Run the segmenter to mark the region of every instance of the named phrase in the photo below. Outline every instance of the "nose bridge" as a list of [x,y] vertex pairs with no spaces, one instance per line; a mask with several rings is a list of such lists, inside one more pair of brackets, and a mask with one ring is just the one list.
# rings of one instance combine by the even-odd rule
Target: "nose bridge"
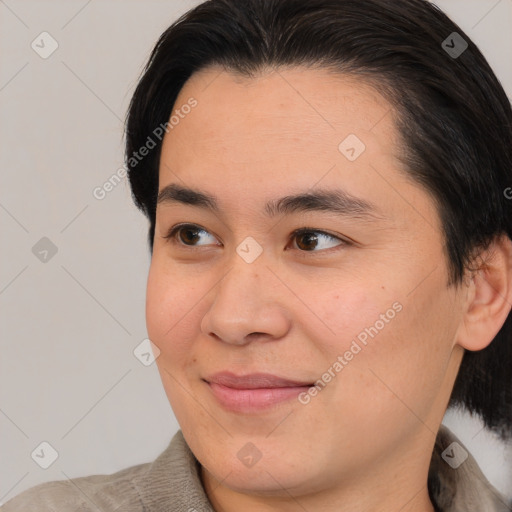
[[213,299],[201,322],[201,330],[207,335],[215,335],[225,342],[239,345],[248,343],[252,339],[249,335],[255,333],[265,335],[270,338],[283,336],[288,327],[287,316],[277,294],[277,289],[274,282],[275,278],[267,267],[267,263],[261,255],[251,262],[246,261],[243,256],[235,254],[230,261],[228,270],[213,289]]

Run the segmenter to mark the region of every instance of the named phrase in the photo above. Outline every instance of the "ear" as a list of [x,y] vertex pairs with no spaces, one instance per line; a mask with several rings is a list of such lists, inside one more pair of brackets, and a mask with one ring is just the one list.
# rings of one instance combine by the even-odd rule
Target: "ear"
[[512,240],[505,235],[501,235],[490,245],[488,249],[479,255],[481,262],[476,270],[474,270],[467,286],[466,300],[464,306],[463,315],[456,338],[456,343],[467,350],[476,351],[484,349],[491,343],[505,322],[512,308]]

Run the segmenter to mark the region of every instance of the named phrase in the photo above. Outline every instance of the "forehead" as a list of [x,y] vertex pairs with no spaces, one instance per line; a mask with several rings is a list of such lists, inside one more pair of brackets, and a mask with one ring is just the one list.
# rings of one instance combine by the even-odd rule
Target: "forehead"
[[[323,145],[325,149],[338,150],[339,137],[354,132],[363,140],[387,143],[381,149],[390,149],[396,140],[393,118],[393,108],[373,87],[352,76],[342,75],[328,70],[296,67],[267,69],[252,77],[242,76],[215,66],[204,69],[192,75],[182,89],[175,103],[175,109],[186,103],[192,95],[198,102],[192,121],[182,124],[193,128],[197,135],[191,143],[202,137],[208,136],[212,142],[246,139],[264,142],[266,147],[270,147],[273,141],[285,149],[293,147],[300,152],[301,144],[305,138],[312,145]],[[255,145],[235,148],[235,143],[230,149],[257,151]],[[379,135],[384,135],[385,139],[379,140]],[[185,131],[177,128],[176,133]],[[377,123],[380,130],[375,130]]]
[[[272,172],[290,165],[297,176],[296,164],[300,161],[302,169],[319,169],[330,163],[326,169],[345,158],[338,147],[349,135],[355,135],[361,142],[358,149],[365,147],[362,160],[382,160],[383,156],[391,159],[398,139],[393,120],[393,110],[390,104],[371,87],[358,80],[322,69],[296,68],[281,68],[263,71],[253,78],[243,77],[217,67],[210,67],[193,74],[180,91],[173,108],[174,114],[193,97],[198,105],[188,114],[183,116],[164,138],[163,155],[172,155],[175,165],[184,165],[201,157],[205,165],[223,162],[223,173],[233,169],[240,173],[240,166],[251,167],[258,166],[261,174],[265,169]],[[360,167],[355,160],[350,167],[354,169]]]

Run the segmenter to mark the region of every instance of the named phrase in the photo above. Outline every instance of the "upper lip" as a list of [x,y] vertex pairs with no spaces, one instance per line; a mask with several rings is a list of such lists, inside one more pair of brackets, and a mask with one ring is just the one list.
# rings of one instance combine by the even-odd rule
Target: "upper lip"
[[287,387],[312,386],[311,382],[292,380],[267,373],[255,373],[239,376],[229,372],[225,371],[217,373],[205,378],[204,380],[210,383],[215,383],[236,389],[278,388]]

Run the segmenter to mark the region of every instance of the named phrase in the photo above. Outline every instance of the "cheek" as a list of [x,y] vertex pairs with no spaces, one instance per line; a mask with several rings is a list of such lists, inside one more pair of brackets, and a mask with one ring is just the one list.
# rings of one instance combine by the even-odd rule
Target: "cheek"
[[378,327],[381,327],[380,315],[389,311],[388,316],[394,316],[395,312],[392,306],[394,301],[391,293],[378,286],[376,287],[368,283],[356,281],[349,282],[345,279],[337,283],[332,282],[319,289],[317,285],[315,296],[308,297],[311,313],[303,317],[305,320],[304,329],[311,341],[317,340],[320,349],[331,357],[336,357],[350,348],[354,340],[358,340],[363,348],[365,339],[371,339],[367,333],[378,321]]
[[311,341],[316,340],[318,349],[324,353],[324,357],[328,363],[325,372],[342,356],[343,361],[333,369],[341,377],[337,385],[343,387],[344,401],[364,395],[370,400],[396,400],[391,390],[395,390],[401,398],[414,402],[418,395],[429,396],[435,394],[436,388],[440,386],[450,355],[450,337],[454,327],[445,319],[451,309],[437,289],[419,291],[409,296],[402,289],[408,289],[406,284],[372,284],[356,281],[349,283],[331,284],[319,289],[316,297],[312,297],[312,308],[323,321],[310,314],[308,320],[304,320],[303,328]]
[[[350,365],[346,374],[345,390],[349,396],[358,397],[365,396],[372,407],[361,413],[390,418],[396,414],[402,414],[414,421],[416,417],[427,418],[430,410],[443,384],[451,352],[451,340],[454,330],[454,324],[448,320],[452,310],[443,301],[442,292],[435,295],[417,293],[411,297],[404,296],[399,300],[401,311],[395,311],[393,315],[387,315],[385,309],[379,312],[361,332],[365,334],[366,344],[359,343],[361,350]],[[380,313],[394,318],[379,322]],[[432,299],[438,296],[438,302]],[[354,398],[353,405],[357,407]]]
[[146,294],[146,321],[149,338],[158,346],[165,360],[172,349],[173,357],[178,358],[179,354],[187,349],[198,327],[190,321],[193,316],[198,305],[198,293],[190,283],[190,279],[186,280],[158,264],[158,261],[153,261],[149,271]]

